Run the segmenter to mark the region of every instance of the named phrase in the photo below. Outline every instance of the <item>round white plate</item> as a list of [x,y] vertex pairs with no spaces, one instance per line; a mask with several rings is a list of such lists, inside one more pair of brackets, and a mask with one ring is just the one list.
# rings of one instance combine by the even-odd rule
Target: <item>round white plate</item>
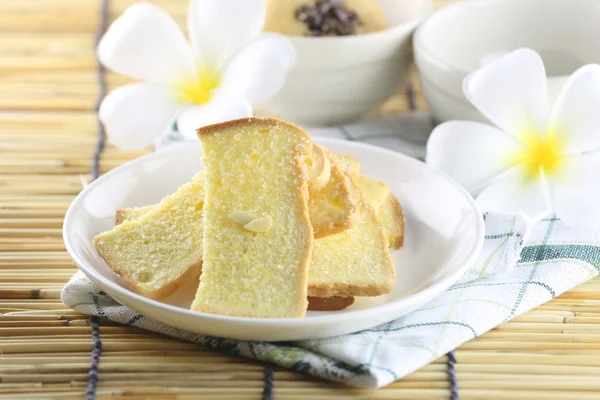
[[482,216],[472,198],[459,186],[423,163],[403,155],[374,146],[342,140],[320,139],[315,140],[333,151],[347,153],[353,156],[360,162],[362,174],[387,182],[403,206],[406,219],[404,247],[392,252],[397,272],[397,284],[392,294],[373,298],[358,298],[353,306],[338,312],[309,312],[305,318],[276,319],[233,317],[189,311],[197,282],[193,282],[163,302],[151,300],[129,291],[117,275],[112,272],[93,247],[92,238],[100,232],[111,229],[114,224],[115,209],[155,204],[164,196],[173,192],[202,168],[199,143],[178,144],[128,163],[99,178],[80,193],[70,206],[65,218],[63,232],[66,248],[77,265],[96,285],[121,303],[148,317],[182,329],[220,337],[249,340],[281,341],[314,339],[360,331],[398,318],[420,307],[447,289],[472,265],[482,246],[484,234],[484,228]]

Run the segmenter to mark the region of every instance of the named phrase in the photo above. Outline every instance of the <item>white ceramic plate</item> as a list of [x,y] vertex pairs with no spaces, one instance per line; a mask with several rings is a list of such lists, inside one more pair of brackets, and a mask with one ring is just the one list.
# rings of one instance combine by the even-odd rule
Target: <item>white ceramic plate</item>
[[373,298],[358,298],[354,305],[342,311],[332,312],[309,312],[306,318],[286,319],[242,318],[195,312],[188,309],[194,294],[195,282],[163,302],[147,299],[128,290],[118,276],[114,274],[95,251],[91,240],[95,235],[112,227],[116,209],[157,203],[164,196],[175,191],[178,186],[191,179],[194,173],[201,169],[200,150],[198,143],[179,144],[128,163],[106,174],[84,189],[72,203],[65,217],[63,232],[66,248],[77,265],[97,286],[123,304],[146,316],[176,327],[205,334],[236,339],[273,341],[314,339],[355,332],[388,322],[413,311],[434,298],[455,282],[474,262],[483,244],[484,228],[481,214],[471,197],[459,186],[421,162],[403,155],[377,147],[343,140],[319,139],[319,143],[334,151],[348,153],[360,161],[362,174],[387,182],[403,206],[406,218],[405,245],[392,253],[397,271],[397,284],[392,294]]

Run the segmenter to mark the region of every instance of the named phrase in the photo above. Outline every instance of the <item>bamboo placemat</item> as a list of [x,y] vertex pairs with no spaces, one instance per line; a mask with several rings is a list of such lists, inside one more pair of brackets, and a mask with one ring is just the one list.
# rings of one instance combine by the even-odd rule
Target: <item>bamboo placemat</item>
[[[0,203],[0,398],[84,398],[93,344],[89,317],[67,309],[60,301],[60,290],[76,269],[64,249],[61,235],[62,219],[68,205],[81,188],[81,175],[89,179],[98,134],[94,109],[99,87],[95,71],[94,40],[99,27],[101,0],[0,0]],[[462,399],[600,399],[600,278],[581,285],[554,300],[458,348],[456,372]],[[253,361],[222,355],[191,344],[136,329],[99,322],[103,349],[99,371],[98,398],[235,399],[260,399],[264,384],[264,366]],[[445,356],[398,382],[377,391],[354,390],[275,367],[274,392],[276,399],[444,399],[450,396]],[[100,173],[148,152],[124,152],[107,145],[101,156]],[[168,10],[181,24],[185,19],[187,1],[152,1]],[[403,91],[381,108],[382,113],[408,111],[409,103]],[[111,0],[110,18],[120,14],[134,0]],[[127,82],[124,78],[107,73],[109,89]],[[426,107],[413,75],[412,80],[419,109]]]

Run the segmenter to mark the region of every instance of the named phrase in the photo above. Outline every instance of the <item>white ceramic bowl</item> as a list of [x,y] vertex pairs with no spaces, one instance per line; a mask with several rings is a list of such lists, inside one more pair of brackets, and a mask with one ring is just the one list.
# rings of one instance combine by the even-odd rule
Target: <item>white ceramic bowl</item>
[[414,53],[423,92],[432,110],[434,119],[439,122],[453,119],[486,120],[467,100],[462,93],[462,82],[466,75],[490,59],[520,47],[530,47],[542,55],[548,75],[549,95],[552,102],[568,76],[579,67],[588,63],[600,63],[600,47],[597,39],[600,35],[600,0],[472,0],[449,5],[431,16],[420,26],[414,36]]
[[298,340],[319,338],[359,331],[390,321],[418,308],[444,291],[460,277],[474,262],[482,246],[484,233],[483,218],[474,201],[466,191],[443,175],[417,160],[382,148],[344,140],[320,139],[319,143],[334,151],[348,153],[359,160],[363,174],[385,181],[402,203],[407,220],[404,247],[392,253],[398,278],[393,293],[384,296],[357,299],[353,306],[338,312],[308,312],[307,318],[290,318],[276,319],[235,317],[195,312],[188,310],[198,282],[193,282],[163,302],[147,299],[128,290],[121,279],[110,270],[94,249],[92,239],[97,233],[110,229],[114,224],[115,209],[156,203],[192,177],[201,168],[199,143],[186,143],[175,145],[128,163],[108,173],[91,184],[78,195],[66,214],[63,231],[66,248],[79,268],[99,287],[118,301],[146,316],[173,326],[192,331],[222,337],[253,340]]
[[411,40],[414,29],[431,12],[432,0],[379,0],[383,7],[390,28],[382,31],[366,34],[341,37],[289,37],[296,51],[297,62],[289,74],[284,88],[272,99],[258,107],[260,113],[275,116],[298,123],[321,124],[331,124],[347,122],[356,119],[381,105],[400,88],[406,79],[412,59],[412,49]]

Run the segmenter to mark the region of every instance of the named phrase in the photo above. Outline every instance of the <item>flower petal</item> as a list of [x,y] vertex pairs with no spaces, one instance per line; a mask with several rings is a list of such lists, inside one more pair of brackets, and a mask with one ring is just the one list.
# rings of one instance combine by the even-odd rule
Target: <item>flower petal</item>
[[492,211],[497,211],[517,213],[525,213],[533,219],[540,218],[549,214],[551,210],[547,185],[544,175],[541,172],[537,177],[526,179],[527,170],[524,165],[517,165],[506,171],[491,181],[488,187],[483,190],[476,199],[483,212]]
[[224,71],[222,89],[228,92],[242,93],[252,102],[262,101],[271,97],[283,87],[287,74],[295,62],[295,52],[289,40],[281,35],[266,32],[250,43],[233,58]]
[[188,12],[188,30],[193,48],[197,51],[202,65],[219,72],[227,61],[249,41],[257,36],[261,31],[265,21],[265,0],[191,0]]
[[548,121],[549,111],[546,76],[543,62],[540,56],[531,49],[518,49],[498,59],[487,64],[480,69],[473,72],[465,78],[463,89],[465,95],[480,112],[501,129],[516,136],[523,134],[545,133]]
[[179,106],[173,99],[170,90],[162,85],[147,83],[138,83],[122,86],[113,91],[106,96],[100,106],[99,117],[104,124],[109,141],[121,149],[126,150],[140,149],[150,144],[167,130],[175,115]]
[[141,3],[129,7],[109,28],[99,43],[97,50],[98,56],[103,65],[117,73],[146,81],[162,83],[170,83],[184,76],[195,76],[195,64],[190,50],[184,35],[177,25],[168,14],[158,7],[150,4]]
[[466,121],[450,121],[438,125],[433,131],[427,144],[427,153],[426,162],[431,166],[444,172],[461,184],[469,191],[474,194],[494,177],[510,167],[511,155],[517,152],[521,147],[520,143],[509,135],[492,126],[476,122]]
[[205,105],[191,107],[185,110],[178,118],[177,123],[179,131],[188,139],[197,139],[196,129],[200,127],[230,120],[252,116],[253,112],[252,106],[247,99],[241,96],[231,95],[219,95]]
[[600,173],[600,153],[596,153],[569,157],[566,157],[561,173],[550,175],[548,181],[552,200],[557,216],[567,225],[579,228],[600,229]]
[[600,148],[600,65],[586,65],[571,75],[558,97],[552,113],[550,125],[550,130],[565,139],[565,144],[569,152],[580,152]]

